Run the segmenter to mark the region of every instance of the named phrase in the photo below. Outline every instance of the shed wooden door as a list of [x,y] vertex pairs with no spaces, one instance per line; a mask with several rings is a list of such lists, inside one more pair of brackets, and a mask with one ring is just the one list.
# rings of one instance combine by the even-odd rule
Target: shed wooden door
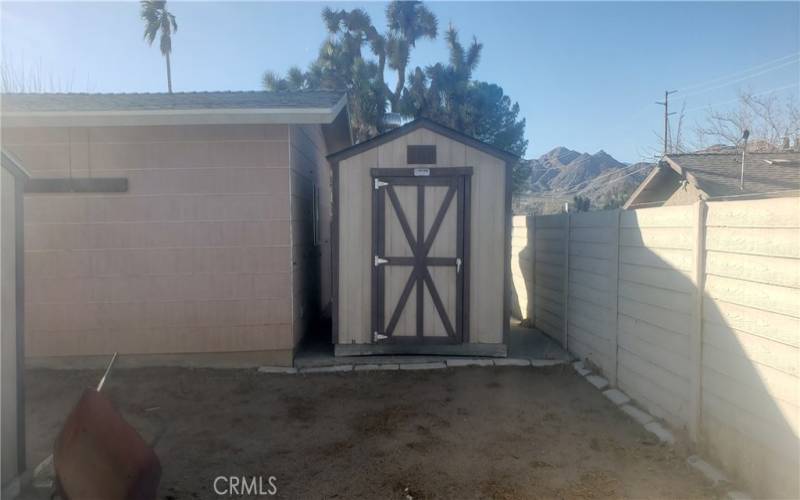
[[426,168],[422,169],[373,169],[373,225],[372,322],[374,343],[458,344],[464,340],[467,273],[467,213],[470,168]]

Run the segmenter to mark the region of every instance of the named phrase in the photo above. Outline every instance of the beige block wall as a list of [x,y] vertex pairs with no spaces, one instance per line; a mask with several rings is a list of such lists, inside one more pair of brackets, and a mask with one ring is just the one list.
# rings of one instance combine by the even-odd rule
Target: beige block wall
[[534,227],[534,261],[533,278],[534,302],[533,309],[537,327],[542,331],[563,343],[565,318],[564,310],[565,304],[565,272],[567,247],[566,242],[568,218],[564,213],[536,217]]
[[534,249],[532,244],[535,240],[533,235],[534,229],[533,223],[536,218],[527,216],[513,216],[512,221],[511,254],[511,276],[512,280],[511,309],[511,314],[514,318],[521,319],[532,317],[533,295],[532,286],[534,282],[532,274],[533,268]]
[[292,331],[290,220],[290,151],[288,126],[180,126],[77,128],[3,128],[3,143],[35,177],[77,176],[129,178],[129,193],[54,194],[26,195],[26,347],[29,357],[106,354],[115,351],[127,354],[188,353],[276,350],[291,350],[295,344]]
[[420,128],[403,136],[340,162],[339,167],[340,205],[339,232],[339,343],[371,343],[370,319],[371,297],[370,273],[372,264],[371,219],[372,190],[370,168],[406,168],[406,148],[408,144],[437,146],[437,167],[459,167],[470,166],[474,168],[471,184],[470,288],[469,292],[470,320],[469,343],[503,343],[503,299],[506,214],[505,207],[505,170],[503,161],[429,130]]
[[620,216],[618,318],[617,385],[635,399],[649,412],[680,428],[686,427],[689,419],[690,384],[689,353],[693,324],[692,319],[695,290],[692,279],[694,241],[696,236],[694,228],[694,206],[687,206],[623,211]]
[[[595,365],[640,406],[698,442],[701,453],[723,467],[757,497],[796,498],[800,495],[797,473],[800,460],[800,198],[783,198],[748,201],[708,202],[705,213],[701,204],[571,215],[568,288],[568,345],[571,352]],[[541,221],[555,227],[550,218],[537,217],[527,223],[535,240],[516,244],[538,249],[558,242],[559,233],[540,230]],[[551,316],[539,305],[519,304],[522,310],[533,310],[533,324],[547,331]],[[553,276],[540,275],[538,258],[535,271],[527,273],[545,284],[565,281],[563,267],[550,266]],[[537,289],[533,301],[542,301],[538,293],[541,285],[517,280],[528,289]],[[616,326],[609,321],[614,316],[611,301],[616,280]],[[619,217],[618,238],[614,238],[613,219]],[[619,263],[615,279],[614,253]],[[565,245],[553,245],[563,253]]]
[[800,349],[800,198],[709,203],[707,216],[704,305],[702,332],[702,437],[710,452],[725,467],[744,479],[758,496],[800,498]]
[[598,212],[570,214],[569,268],[567,291],[567,329],[569,349],[582,358],[591,358],[603,372],[611,374],[615,370],[616,326],[618,270],[617,242],[619,235],[619,215],[617,211]]

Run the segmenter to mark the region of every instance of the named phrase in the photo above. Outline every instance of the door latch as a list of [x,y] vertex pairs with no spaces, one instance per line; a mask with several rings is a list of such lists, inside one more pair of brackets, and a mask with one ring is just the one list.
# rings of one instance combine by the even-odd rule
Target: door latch
[[376,331],[374,331],[373,334],[373,341],[375,342],[379,342],[379,341],[388,339],[388,336],[383,334],[381,334]]
[[377,190],[382,187],[387,186],[390,184],[387,182],[381,181],[380,179],[376,178],[374,180],[374,189]]
[[381,258],[376,255],[375,257],[374,255],[374,266],[377,267],[381,265],[385,264],[389,262],[388,259]]
[[457,274],[461,272],[460,271],[462,263],[462,259],[460,258],[456,258]]

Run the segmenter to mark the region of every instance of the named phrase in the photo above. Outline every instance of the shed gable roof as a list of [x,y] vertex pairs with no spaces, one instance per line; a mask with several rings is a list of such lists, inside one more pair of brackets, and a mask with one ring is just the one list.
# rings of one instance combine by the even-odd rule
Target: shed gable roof
[[330,161],[337,162],[359,154],[408,134],[420,128],[424,128],[476,149],[507,162],[517,161],[518,157],[511,153],[474,138],[468,135],[438,123],[426,118],[418,118],[402,126],[326,156]]

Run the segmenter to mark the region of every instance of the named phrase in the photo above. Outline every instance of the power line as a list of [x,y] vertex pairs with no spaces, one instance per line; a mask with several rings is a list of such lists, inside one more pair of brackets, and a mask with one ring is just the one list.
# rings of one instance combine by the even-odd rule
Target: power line
[[[588,155],[587,157],[582,159],[576,163],[573,162],[568,164],[561,164],[567,167],[577,168],[581,167],[592,160],[594,156]],[[633,167],[636,165],[629,165],[621,167],[616,171],[625,170]],[[558,155],[559,161],[565,156],[563,155]],[[587,180],[582,182],[588,182]],[[555,167],[550,167],[553,168]]]
[[773,60],[753,66],[749,68],[732,73],[725,76],[719,77],[678,88],[681,92],[685,92],[714,83],[743,75],[755,70],[773,65],[774,64],[784,62],[788,59],[798,58],[800,56],[800,52],[795,52]]
[[[656,168],[651,165],[646,166],[641,168],[617,178],[609,181],[605,184],[612,184],[632,175],[651,168]],[[584,191],[588,190],[590,186],[588,186],[578,191],[578,193],[584,192]]]
[[[791,88],[800,88],[800,83],[795,83],[787,85],[766,90],[756,93],[750,95],[754,96],[758,96],[774,92],[777,92]],[[735,98],[706,105],[693,107],[684,111],[689,112],[698,110],[702,109],[706,109],[728,103],[735,102],[739,101],[739,98]]]
[[[579,194],[589,189],[592,186],[587,186],[580,189],[573,189],[563,192],[551,191],[549,195],[545,196],[532,196],[533,198],[544,199],[550,199],[561,198],[575,194]],[[651,165],[647,165],[614,179],[607,181],[605,185],[612,184],[637,173],[654,167]],[[597,177],[586,182],[590,183],[597,180]],[[613,173],[620,172],[618,170]]]
[[738,83],[775,70],[790,65],[800,63],[800,58],[791,60],[780,65],[760,71],[756,73],[743,77],[724,83],[700,90],[686,94],[686,97],[689,97],[705,93]]
[[577,184],[576,185],[564,190],[552,190],[548,192],[553,195],[568,194],[575,192],[580,186],[584,186],[596,181],[600,180],[636,167],[640,164],[636,164],[630,165],[616,169],[612,170],[614,171],[604,173],[598,176],[591,179],[588,179]]

